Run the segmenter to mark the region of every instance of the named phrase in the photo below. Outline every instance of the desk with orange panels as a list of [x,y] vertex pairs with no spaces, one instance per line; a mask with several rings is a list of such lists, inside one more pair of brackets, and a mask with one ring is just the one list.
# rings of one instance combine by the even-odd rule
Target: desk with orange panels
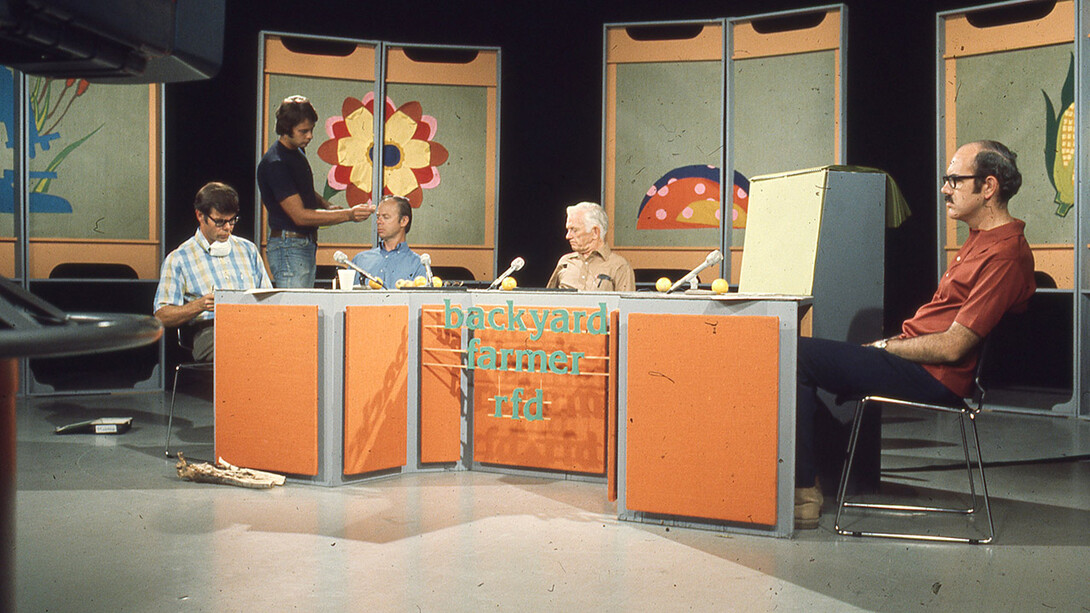
[[603,482],[622,519],[787,536],[792,529],[795,352],[799,314],[808,299],[795,297],[711,296],[424,289],[385,292],[302,290],[247,292],[220,290],[216,295],[215,454],[234,464],[285,473],[297,481],[335,485],[401,473],[440,470],[496,470]]

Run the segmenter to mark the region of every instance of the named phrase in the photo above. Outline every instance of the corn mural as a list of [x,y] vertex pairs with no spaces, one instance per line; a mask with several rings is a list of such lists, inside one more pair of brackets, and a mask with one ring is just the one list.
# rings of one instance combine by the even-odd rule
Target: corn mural
[[1054,202],[1058,205],[1055,214],[1060,217],[1065,217],[1073,206],[1074,202],[1075,132],[1074,87],[1074,65],[1073,55],[1061,93],[1059,107],[1063,111],[1058,113],[1047,93],[1042,90],[1046,104],[1046,113],[1045,161],[1049,180],[1056,192]]

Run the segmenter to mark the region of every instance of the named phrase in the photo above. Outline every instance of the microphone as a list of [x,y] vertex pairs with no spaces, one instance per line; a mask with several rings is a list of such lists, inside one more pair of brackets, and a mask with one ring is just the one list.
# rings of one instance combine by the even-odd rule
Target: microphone
[[522,257],[516,257],[511,263],[507,270],[494,280],[490,285],[488,289],[493,289],[499,286],[502,281],[513,273],[519,270],[524,266],[525,262]]
[[709,253],[701,264],[680,279],[670,287],[667,293],[674,291],[686,283],[692,282],[697,279],[700,272],[711,266],[718,265],[723,259],[723,255],[721,251],[717,249]]
[[421,262],[425,268],[425,275],[428,286],[431,286],[433,276],[431,266],[431,259],[430,254],[424,253],[419,256]]
[[376,278],[360,267],[351,262],[343,251],[337,250],[333,255],[334,261],[338,263],[354,270],[365,278],[375,282],[382,286],[384,285],[381,280]]

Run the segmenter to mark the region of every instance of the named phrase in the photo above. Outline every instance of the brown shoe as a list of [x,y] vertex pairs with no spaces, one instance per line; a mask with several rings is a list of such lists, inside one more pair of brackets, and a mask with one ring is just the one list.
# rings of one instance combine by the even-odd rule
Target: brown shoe
[[794,519],[794,525],[796,529],[802,530],[817,529],[822,506],[824,501],[819,482],[812,487],[795,489]]

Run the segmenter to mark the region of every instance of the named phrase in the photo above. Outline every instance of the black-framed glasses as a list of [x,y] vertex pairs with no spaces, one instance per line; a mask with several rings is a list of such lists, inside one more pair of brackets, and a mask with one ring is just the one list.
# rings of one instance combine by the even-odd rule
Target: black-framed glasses
[[949,185],[951,189],[956,190],[960,181],[970,179],[982,179],[986,177],[986,175],[973,174],[971,175],[961,175],[953,174],[951,175],[945,175],[941,177],[942,185]]
[[236,226],[240,219],[240,215],[237,215],[231,218],[225,219],[218,219],[214,218],[209,215],[205,215],[204,217],[218,228],[222,228],[226,225]]

